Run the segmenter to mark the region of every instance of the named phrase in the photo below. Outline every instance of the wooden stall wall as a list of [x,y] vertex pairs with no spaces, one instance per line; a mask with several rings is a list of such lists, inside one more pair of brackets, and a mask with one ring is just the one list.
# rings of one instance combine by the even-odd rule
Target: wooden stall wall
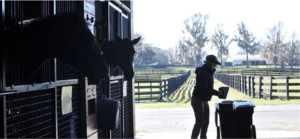
[[[91,87],[86,81],[84,76],[73,67],[57,58],[47,60],[36,72],[33,77],[34,81],[27,83],[24,80],[23,64],[20,59],[25,55],[20,52],[23,21],[34,18],[67,12],[78,11],[83,14],[91,31],[98,40],[105,41],[113,40],[114,35],[130,38],[131,34],[130,30],[130,14],[119,3],[107,1],[102,2],[86,1],[6,1],[2,0],[0,5],[2,18],[0,19],[1,23],[0,72],[0,105],[1,109],[0,114],[0,131],[0,138],[78,138],[95,137],[95,135],[101,138],[134,138],[134,132],[133,125],[134,119],[132,93],[132,83],[123,81],[122,71],[118,68],[118,76],[114,76],[96,86],[97,96],[92,99],[97,101],[97,97],[104,95],[118,100],[122,103],[121,120],[121,124],[115,131],[90,130],[86,122],[81,121],[90,119],[83,116],[86,112],[86,101],[82,96],[87,96],[86,91]],[[66,86],[72,86],[72,111],[70,114],[62,115],[61,104],[62,88]],[[95,106],[96,103],[90,103]],[[119,11],[114,10],[119,8]]]

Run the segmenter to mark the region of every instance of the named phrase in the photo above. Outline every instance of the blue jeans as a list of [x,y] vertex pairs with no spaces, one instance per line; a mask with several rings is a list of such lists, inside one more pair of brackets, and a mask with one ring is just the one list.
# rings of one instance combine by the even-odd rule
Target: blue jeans
[[198,138],[200,132],[200,138],[207,138],[206,133],[207,133],[207,129],[209,124],[209,106],[207,101],[203,101],[193,96],[191,100],[191,104],[193,108],[195,116],[195,122],[191,137],[192,138]]

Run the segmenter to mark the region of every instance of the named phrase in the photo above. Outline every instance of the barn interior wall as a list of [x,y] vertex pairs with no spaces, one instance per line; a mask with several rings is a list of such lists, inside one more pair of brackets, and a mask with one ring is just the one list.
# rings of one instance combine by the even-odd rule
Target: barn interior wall
[[[22,30],[16,30],[12,32],[5,32],[4,28],[19,26],[15,23],[25,20],[38,17],[51,15],[66,12],[70,12],[75,10],[84,13],[84,5],[82,1],[6,1],[2,1],[0,6],[2,15],[1,22],[1,44],[0,51],[1,49],[0,64],[0,93],[5,91],[5,87],[24,85],[22,66],[20,63],[21,55],[18,47],[21,42],[19,41],[22,36],[18,33]],[[112,85],[119,89],[113,90],[110,88],[112,83],[106,82],[97,86],[98,95],[106,95],[119,100],[123,103],[122,110],[123,122],[119,130],[121,135],[117,135],[119,131],[107,131],[99,132],[99,137],[108,137],[112,138],[119,137],[125,137],[129,138],[134,136],[134,129],[132,129],[133,116],[133,108],[132,106],[134,95],[132,95],[132,84],[130,81],[127,85],[128,96],[123,97],[121,96],[122,84],[123,80],[118,78],[118,85]],[[45,62],[41,68],[37,71],[35,83],[51,82],[55,82],[55,80],[79,79],[80,74],[70,70],[72,66],[62,62],[58,59],[50,59]],[[74,137],[82,137],[81,133],[77,130],[65,130],[71,128],[70,125],[66,125],[66,123],[74,123],[75,128],[80,128],[80,112],[83,112],[76,105],[75,107],[74,113],[70,115],[64,116],[59,112],[58,112],[56,116],[54,112],[50,112],[53,119],[57,118],[57,129],[54,126],[48,129],[40,132],[47,132],[49,136],[44,137],[63,137],[67,138]],[[30,93],[23,93],[23,95],[14,95],[19,99],[31,100],[25,103],[33,103],[38,100],[30,99],[31,96],[45,92],[51,101],[49,108],[54,108],[55,105],[59,106],[61,102],[59,101],[55,104],[55,97],[50,97],[56,93],[58,101],[61,94],[61,87],[57,87],[56,89],[51,89],[42,91],[38,91]],[[15,97],[9,96],[9,103],[1,97],[0,101],[1,113],[0,119],[4,119],[6,111],[6,104],[20,105],[19,103],[15,103]],[[105,21],[109,17],[103,12],[106,7],[102,5],[95,9],[102,12],[97,12],[96,11],[96,20]],[[83,102],[75,98],[79,96],[80,85],[72,85],[74,88],[73,97],[74,95],[74,104],[78,105]],[[15,134],[13,130],[10,130],[8,135],[1,132],[0,137],[20,137],[21,134]],[[108,34],[108,30],[103,29],[103,34],[100,33],[95,35],[100,38]],[[124,5],[130,7],[131,3],[130,1],[124,1]],[[12,125],[6,125],[12,127],[9,129],[18,129],[23,127],[16,127]],[[1,126],[0,130],[4,131],[5,126]],[[22,136],[27,137],[27,132],[22,134]],[[3,120],[1,120],[0,125],[4,125]],[[38,136],[31,136],[29,137],[42,137],[35,134],[33,134]],[[42,103],[49,105],[46,101]],[[57,130],[52,133],[50,130]],[[120,76],[122,72],[118,71]],[[33,112],[38,109],[32,109]],[[114,91],[113,95],[110,91]],[[61,111],[59,107],[57,111]],[[97,16],[98,13],[101,16]],[[104,18],[97,18],[98,17],[102,17]],[[28,134],[30,134],[29,129]]]

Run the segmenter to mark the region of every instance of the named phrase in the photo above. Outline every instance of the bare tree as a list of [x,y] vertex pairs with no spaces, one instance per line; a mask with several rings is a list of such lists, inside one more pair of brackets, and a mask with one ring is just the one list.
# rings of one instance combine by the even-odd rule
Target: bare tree
[[160,48],[156,47],[152,47],[152,49],[155,54],[155,56],[153,58],[151,63],[158,62],[159,62],[159,64],[163,65],[167,65],[168,63],[167,50],[163,50]]
[[238,26],[239,36],[235,36],[233,40],[239,43],[237,45],[244,50],[246,54],[247,64],[247,68],[249,68],[248,55],[250,54],[254,55],[259,45],[259,42],[256,42],[256,37],[246,29],[245,24],[246,23],[242,22],[238,24]]
[[185,62],[186,65],[188,60],[188,55],[189,49],[188,45],[185,44],[183,39],[180,39],[178,42],[177,49],[177,53],[179,60],[180,58],[181,63]]
[[199,62],[199,66],[203,65],[204,64],[204,59],[203,61],[201,60],[206,58],[207,54],[207,52],[203,50],[200,55],[202,57],[197,57],[197,61],[201,61]]
[[212,43],[212,44],[211,48],[215,47],[217,49],[218,53],[217,52],[217,57],[221,59],[221,68],[223,68],[223,58],[227,56],[229,54],[228,47],[232,42],[234,40],[227,38],[230,36],[226,34],[225,33],[223,29],[223,25],[219,23],[218,23],[214,33],[210,40]]
[[167,54],[169,64],[174,64],[176,62],[176,58],[175,51],[173,48],[169,48],[167,53],[166,56]]
[[267,31],[267,39],[262,47],[262,48],[261,52],[263,57],[266,58],[267,62],[273,64],[275,64],[275,70],[277,64],[281,64],[282,67],[282,69],[284,64],[286,51],[286,45],[284,42],[285,37],[284,26],[282,22],[279,22],[272,28]]
[[292,35],[289,41],[286,46],[287,51],[286,55],[287,63],[291,66],[291,70],[294,64],[298,62],[299,64],[300,58],[300,39],[299,39],[297,34],[294,30],[292,34]]
[[[134,62],[136,64],[149,64],[153,58],[154,58],[155,54],[152,49],[152,44],[148,43],[144,43],[144,39],[146,38],[142,37],[138,43],[135,46],[134,45],[136,53],[135,51]],[[138,36],[143,36],[140,34],[134,34],[134,38]]]
[[[189,51],[189,56],[192,56],[196,66],[197,63],[199,64],[201,63],[202,55],[201,57],[203,47],[204,47],[207,42],[209,41],[207,36],[206,29],[206,24],[209,17],[208,15],[203,15],[199,13],[197,13],[192,16],[184,21],[185,31],[183,31],[183,34],[189,37],[187,37],[186,38],[188,39],[183,39],[183,42],[190,48]],[[201,59],[198,62],[197,61],[197,59]]]

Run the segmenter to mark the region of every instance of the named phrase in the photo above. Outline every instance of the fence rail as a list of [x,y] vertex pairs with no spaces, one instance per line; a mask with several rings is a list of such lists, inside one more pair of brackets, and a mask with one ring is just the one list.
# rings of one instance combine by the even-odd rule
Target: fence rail
[[[285,76],[256,76],[234,75],[230,75],[218,73],[217,72],[214,76],[216,79],[229,86],[247,95],[252,96],[254,97],[252,98],[267,98],[271,100],[274,98],[280,98],[282,97],[281,93],[286,93],[285,96],[287,100],[292,99],[300,98],[298,94],[298,96],[291,96],[291,93],[295,94],[300,93],[300,87],[299,89],[300,81],[300,76],[293,76],[289,77]],[[273,93],[277,93],[276,95]]]
[[217,69],[218,74],[219,73],[234,74],[250,75],[257,76],[285,76],[289,75],[294,76],[298,76],[300,71],[300,69],[298,68],[286,68],[282,69],[266,68],[255,68],[253,67],[248,69],[244,68],[223,68]]
[[163,74],[145,74],[135,75],[135,81],[157,81],[161,80],[165,78],[176,77],[183,75],[185,75],[187,72],[183,73],[175,73],[167,74],[169,73]]
[[168,79],[159,80],[153,81],[135,81],[135,99],[137,102],[144,101],[152,101],[160,99],[162,99],[162,97],[168,96],[171,94],[183,84],[191,74],[191,71],[188,71],[187,73],[181,76],[176,77]]
[[261,75],[270,76],[277,76],[292,75],[292,76],[295,75],[299,75],[300,69],[282,69],[284,70],[279,69],[275,70],[276,69],[260,69],[258,70],[242,70],[241,73],[243,75],[250,75],[257,76]]
[[137,75],[144,74],[142,75],[147,74],[179,74],[186,73],[189,71],[187,70],[153,70],[155,69],[151,70],[141,70],[135,69],[135,74]]

